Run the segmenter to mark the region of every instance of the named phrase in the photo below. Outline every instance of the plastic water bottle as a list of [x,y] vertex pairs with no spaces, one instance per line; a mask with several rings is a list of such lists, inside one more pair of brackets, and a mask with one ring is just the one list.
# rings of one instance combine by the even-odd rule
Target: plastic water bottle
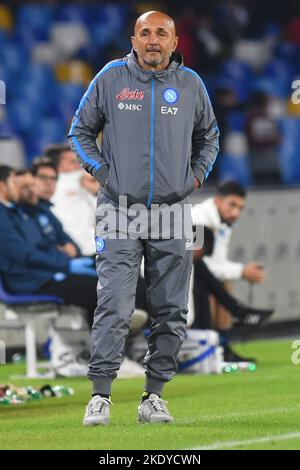
[[256,364],[252,362],[236,362],[232,363],[228,362],[224,362],[223,365],[223,372],[228,373],[232,373],[242,371],[256,372]]
[[5,404],[24,404],[25,402],[25,400],[16,393],[9,390],[7,390],[4,396],[0,399],[0,403]]
[[18,364],[25,363],[25,356],[19,353],[14,353],[12,356],[12,361],[14,364]]
[[60,398],[64,396],[70,396],[74,395],[74,390],[71,388],[64,387],[63,385],[59,385],[52,387],[52,389],[56,397]]
[[27,389],[27,395],[29,400],[38,400],[42,398],[42,396],[41,392],[37,390],[30,386],[28,386]]

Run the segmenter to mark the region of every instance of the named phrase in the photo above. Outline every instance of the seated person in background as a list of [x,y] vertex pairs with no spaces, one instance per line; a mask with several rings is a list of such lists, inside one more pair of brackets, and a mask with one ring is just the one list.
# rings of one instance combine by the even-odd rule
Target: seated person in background
[[[56,188],[57,174],[57,169],[53,162],[46,157],[38,157],[32,162],[31,173],[26,171],[23,178],[27,177],[27,194],[24,195],[21,202],[26,203],[26,210],[37,219],[39,226],[48,242],[54,244],[60,250],[66,253],[71,257],[75,257],[80,255],[80,249],[70,237],[64,231],[62,225],[50,209],[53,205],[50,200],[54,193]],[[136,308],[147,312],[146,287],[144,279],[139,276],[137,287]],[[137,321],[137,314],[134,319]]]
[[58,172],[58,179],[54,195],[52,197],[52,201],[54,205],[51,209],[62,224],[64,229],[72,238],[80,248],[82,254],[86,256],[94,255],[95,251],[94,237],[95,225],[96,195],[99,189],[99,185],[93,177],[81,169],[80,164],[75,154],[68,145],[58,145],[49,147],[45,150],[44,155],[51,160],[56,167]]
[[240,324],[245,325],[258,325],[265,321],[273,314],[273,310],[269,309],[257,309],[243,305],[234,297],[228,293],[221,282],[211,272],[201,257],[212,255],[214,244],[214,233],[208,228],[204,226],[204,241],[203,246],[200,250],[196,250],[194,256],[194,286],[193,291],[195,316],[191,328],[196,329],[213,329],[212,321],[209,302],[209,294],[214,295],[217,300],[223,307],[227,309],[232,316],[238,319]]
[[97,303],[96,292],[97,280],[93,262],[90,258],[72,258],[47,240],[35,219],[29,216],[19,204],[21,194],[30,194],[30,186],[33,182],[19,181],[12,168],[0,165],[0,271],[6,289],[12,293],[21,294],[40,294],[57,296],[62,298],[66,304],[78,305],[87,309],[89,325],[92,324],[94,312]]
[[[47,220],[47,231],[38,218],[47,214],[44,204],[41,209],[34,189],[38,188],[39,194],[47,195],[41,188],[43,180],[37,181],[30,172],[24,172],[21,176],[16,176],[15,171],[9,167],[0,164],[0,271],[5,286],[10,293],[23,294],[33,294],[54,295],[62,298],[67,305],[77,305],[87,309],[88,323],[91,328],[97,302],[96,289],[97,280],[93,259],[84,257],[74,258],[70,249],[64,250],[65,246],[64,241],[70,244],[73,250],[77,250],[76,244],[64,233],[54,215]],[[145,309],[146,304],[144,283],[139,279],[136,308]],[[43,166],[36,162],[37,173],[41,174]]]
[[[244,279],[251,283],[260,283],[264,281],[266,277],[266,272],[258,263],[252,262],[245,265],[241,263],[234,262],[228,259],[228,254],[232,231],[232,226],[239,218],[244,207],[245,203],[246,193],[243,187],[237,182],[226,182],[219,185],[216,196],[208,199],[201,203],[194,206],[192,210],[193,221],[194,225],[204,225],[208,227],[213,231],[215,240],[214,248],[211,256],[205,256],[204,261],[209,269],[219,280],[223,282],[226,289],[230,291],[230,285],[229,281]],[[223,306],[218,303],[213,296],[211,299],[211,311],[213,319],[214,328],[219,332],[224,350],[225,361],[248,361],[250,358],[244,358],[235,353],[229,345],[229,334],[232,327],[232,317]]]
[[51,211],[52,204],[50,200],[55,190],[57,178],[57,171],[53,163],[44,157],[34,159],[31,171],[27,170],[17,172],[17,178],[20,188],[20,199],[19,203],[22,205],[22,209],[35,219],[39,227],[48,243],[53,245],[58,249],[72,258],[81,256],[80,249],[67,233],[64,231],[61,223]]

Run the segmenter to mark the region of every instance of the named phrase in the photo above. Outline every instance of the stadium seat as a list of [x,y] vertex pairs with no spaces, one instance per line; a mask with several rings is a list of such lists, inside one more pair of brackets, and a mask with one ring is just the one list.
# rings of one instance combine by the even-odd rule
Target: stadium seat
[[265,23],[263,32],[263,36],[264,40],[267,39],[275,40],[279,37],[281,33],[279,25],[275,22],[271,21],[269,21]]
[[53,66],[57,61],[57,50],[55,46],[49,42],[39,42],[32,47],[32,60],[37,63],[42,64]]
[[20,6],[17,11],[17,31],[29,31],[33,35],[36,40],[46,40],[48,37],[50,27],[53,21],[53,17],[54,11],[53,7],[49,5],[28,4]]
[[45,93],[42,86],[37,84],[35,85],[29,81],[20,83],[18,89],[16,90],[13,103],[18,102],[16,103],[24,104],[31,110],[35,109],[35,113],[40,114],[42,113],[45,114],[47,113],[51,104],[51,101],[49,101],[51,94],[51,89],[49,92],[49,98]]
[[56,10],[55,20],[61,22],[83,23],[89,26],[93,18],[94,11],[92,7],[88,5],[73,5],[75,4],[63,5],[63,3],[57,11]]
[[66,58],[74,54],[83,47],[89,44],[89,32],[87,28],[81,23],[54,23],[51,29],[51,43],[59,50],[61,55]]
[[0,5],[0,30],[2,29],[6,31],[11,31],[13,27],[13,17],[11,11],[8,6],[4,5]]
[[289,94],[289,90],[285,85],[285,84],[279,81],[275,78],[267,77],[262,76],[262,77],[257,79],[252,82],[251,88],[252,92],[258,91],[262,91],[264,92],[268,95],[272,97],[284,98],[285,97]]
[[6,35],[0,27],[0,44],[1,50],[4,46],[5,47],[7,41],[7,37]]
[[244,132],[245,130],[245,121],[246,119],[245,112],[241,111],[232,111],[228,113],[227,119],[227,123],[228,127],[231,131],[238,132]]
[[36,321],[41,314],[48,319],[56,318],[58,311],[58,307],[64,303],[60,297],[39,295],[21,295],[9,294],[5,289],[0,275],[0,303],[4,305],[5,310],[7,314],[14,315],[24,323],[25,331],[26,370],[26,378],[38,378],[36,346]]
[[237,181],[244,186],[247,186],[251,184],[251,176],[250,172],[248,159],[246,155],[239,155],[241,156],[223,154],[219,156],[218,177],[220,181],[230,181],[232,180]]
[[95,12],[92,24],[89,27],[91,38],[91,43],[101,49],[103,49],[111,42],[117,45],[120,41],[120,34],[115,34],[120,32],[127,20],[128,10],[127,5],[115,5],[112,4],[108,5],[100,5],[95,8]]
[[30,81],[34,86],[39,85],[44,86],[48,85],[52,85],[53,78],[54,80],[52,69],[48,66],[44,64],[36,63],[31,63],[29,62],[26,67],[22,75],[21,79],[24,83],[24,81]]
[[279,43],[275,45],[274,50],[274,56],[275,58],[287,60],[290,63],[295,63],[297,55],[297,46],[289,42],[284,41],[280,41]]
[[[14,136],[14,131],[12,127],[7,119],[0,118],[0,150],[1,148],[1,141],[4,139],[8,139]],[[2,154],[1,156],[1,164],[2,162]]]
[[33,30],[29,29],[25,26],[22,26],[15,32],[14,37],[17,42],[21,44],[24,49],[30,51],[30,54],[32,49],[36,44],[45,43],[48,39],[48,35],[44,32],[41,34],[37,35]]
[[78,107],[81,99],[87,88],[81,85],[73,83],[64,82],[57,85],[57,94],[55,103],[57,116],[63,117],[66,122],[72,119],[74,115],[74,113]]
[[4,49],[0,50],[0,61],[6,69],[7,73],[11,73],[15,76],[22,76],[22,73],[26,66],[28,62],[28,55],[26,51],[20,43],[16,43],[8,42]]
[[56,79],[61,82],[68,82],[82,84],[87,87],[93,78],[94,74],[91,68],[87,63],[77,60],[73,60],[73,61],[61,63],[56,66],[55,71]]
[[91,42],[93,44],[93,48],[95,45],[101,49],[105,49],[106,46],[113,40],[114,36],[114,31],[110,28],[109,24],[99,22],[97,23],[93,23],[90,28]]
[[223,78],[219,80],[225,84],[227,80],[231,81],[232,86],[236,92],[240,100],[243,102],[248,98],[249,92],[254,75],[252,68],[246,63],[239,60],[235,58],[233,58],[224,62],[221,66],[219,72],[219,76]]
[[294,66],[286,60],[274,59],[267,64],[263,70],[262,77],[267,80],[273,81],[273,96],[277,95],[275,96],[284,97],[290,95],[291,83],[296,75],[296,70]]
[[234,54],[235,58],[243,62],[248,64],[257,70],[267,62],[270,53],[269,49],[268,44],[262,41],[254,40],[244,39],[236,42],[234,49]]
[[8,108],[8,114],[9,120],[12,124],[17,134],[23,137],[32,129],[33,129],[40,117],[39,113],[36,110],[33,112],[26,102],[20,100],[16,100],[12,102]]
[[300,134],[300,118],[296,117],[285,117],[282,121],[282,125],[283,137],[282,142],[280,148],[280,159],[282,167],[283,177],[285,183],[290,184],[300,184],[300,167],[299,156]]
[[86,88],[81,85],[65,82],[67,83],[58,84],[58,97],[60,101],[61,99],[64,103],[68,103],[72,105],[78,106],[79,103],[82,97],[86,90]]
[[110,4],[102,5],[98,5],[95,10],[94,18],[99,21],[103,24],[107,24],[115,31],[119,30],[123,27],[127,20],[128,12],[128,5],[124,4],[114,4]]
[[51,144],[58,142],[64,142],[67,138],[67,131],[68,131],[66,122],[59,120],[55,117],[43,117],[35,126],[31,133],[30,132],[30,137],[34,143],[36,147],[37,154],[41,154],[44,148]]

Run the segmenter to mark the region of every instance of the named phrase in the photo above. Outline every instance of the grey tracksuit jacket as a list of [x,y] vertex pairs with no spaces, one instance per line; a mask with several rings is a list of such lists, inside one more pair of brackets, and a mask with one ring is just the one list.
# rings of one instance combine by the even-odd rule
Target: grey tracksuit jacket
[[[123,59],[111,62],[103,68],[95,78],[84,96],[76,113],[69,135],[72,148],[78,155],[84,167],[103,185],[98,197],[98,209],[109,203],[115,212],[119,212],[118,196],[127,196],[128,203],[142,203],[150,209],[145,209],[148,217],[155,210],[151,203],[172,204],[180,200],[179,205],[184,206],[187,196],[193,191],[195,177],[202,183],[209,172],[218,152],[218,129],[209,99],[202,81],[195,72],[183,66],[179,55],[174,53],[168,68],[155,73],[144,70],[139,65],[133,52]],[[176,358],[185,335],[189,282],[193,252],[186,249],[186,238],[177,239],[172,236],[168,239],[141,238],[133,239],[106,239],[97,252],[98,294],[99,299],[94,318],[89,375],[93,382],[93,393],[110,394],[112,381],[116,377],[123,356],[124,346],[134,306],[137,280],[141,261],[144,256],[148,306],[152,320],[151,333],[148,339],[148,353],[145,358],[146,377],[146,391],[160,394],[164,383],[171,379],[177,369]],[[103,230],[102,218],[97,210],[97,237],[103,243]],[[96,141],[99,131],[103,131],[101,151],[97,147]]]
[[[196,72],[182,65],[182,57],[177,53],[173,54],[169,67],[158,72],[146,71],[138,64],[134,51],[124,58],[108,63],[95,77],[81,101],[73,121],[69,134],[71,147],[78,155],[84,168],[95,177],[116,202],[120,195],[127,196],[129,203],[142,203],[150,207],[151,203],[165,203],[169,204],[182,200],[194,190],[194,176],[202,183],[211,170],[218,151],[218,126],[204,84]],[[97,148],[96,139],[101,130],[103,133],[101,151]]]

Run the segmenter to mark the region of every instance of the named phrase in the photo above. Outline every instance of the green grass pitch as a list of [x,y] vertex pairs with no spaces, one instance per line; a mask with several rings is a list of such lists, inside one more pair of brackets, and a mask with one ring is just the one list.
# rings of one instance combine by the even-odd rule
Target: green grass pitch
[[[176,423],[169,425],[137,425],[136,420],[136,409],[143,387],[143,379],[119,380],[114,383],[112,401],[111,422],[108,427],[85,428],[81,425],[84,410],[90,391],[90,382],[86,379],[57,379],[50,382],[73,387],[76,393],[71,397],[46,399],[22,405],[0,405],[0,449],[95,449],[99,450],[126,449],[154,450],[169,449],[300,449],[300,406],[299,397],[300,365],[296,366],[291,363],[292,341],[263,341],[236,345],[236,349],[242,354],[256,355],[259,361],[257,372],[239,372],[217,376],[177,375],[165,388],[164,398],[168,400],[170,411],[176,419]],[[0,366],[0,383],[12,382],[18,385],[42,385],[50,381],[44,380],[10,380],[9,375],[24,372],[22,365],[9,365]]]

